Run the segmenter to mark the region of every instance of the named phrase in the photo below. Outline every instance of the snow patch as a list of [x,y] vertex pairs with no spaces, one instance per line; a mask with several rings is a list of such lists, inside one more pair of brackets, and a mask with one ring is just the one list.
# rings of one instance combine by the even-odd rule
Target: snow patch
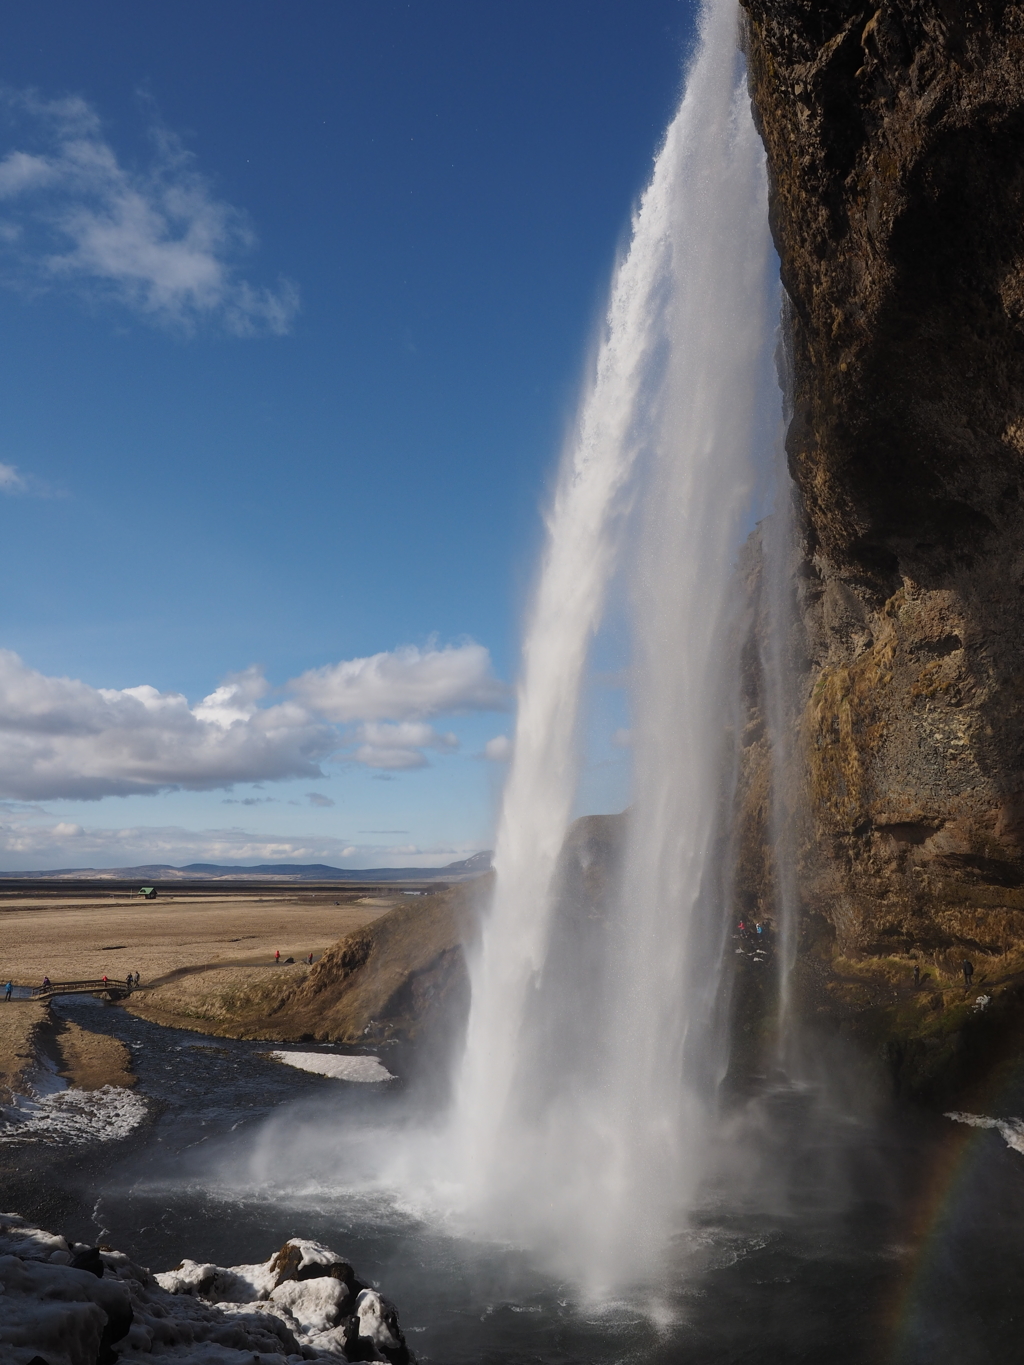
[[1000,1133],[1009,1147],[1024,1155],[1024,1120],[1017,1118],[999,1119],[957,1111],[946,1112],[945,1117],[972,1127],[994,1129]]
[[305,1071],[351,1082],[377,1083],[392,1079],[392,1075],[376,1056],[347,1056],[317,1053],[292,1052],[280,1050],[267,1054],[274,1059]]
[[144,1120],[147,1111],[145,1101],[131,1091],[122,1087],[107,1086],[95,1091],[69,1089],[24,1099],[6,1113],[7,1124],[0,1132],[0,1143],[10,1144],[39,1139],[76,1145],[96,1141],[112,1141],[125,1137]]

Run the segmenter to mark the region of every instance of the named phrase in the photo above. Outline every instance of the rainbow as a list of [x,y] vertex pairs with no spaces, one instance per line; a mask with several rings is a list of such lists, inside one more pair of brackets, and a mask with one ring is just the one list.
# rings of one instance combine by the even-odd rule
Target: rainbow
[[[961,1223],[976,1206],[968,1196],[982,1161],[990,1159],[986,1131],[997,1131],[1012,1148],[1024,1154],[1024,1120],[991,1118],[975,1113],[951,1111],[944,1116],[953,1122],[944,1140],[939,1143],[928,1172],[911,1207],[905,1238],[912,1250],[883,1314],[883,1341],[886,1347],[879,1357],[890,1365],[908,1365],[926,1358],[934,1348],[927,1342],[931,1329],[927,1319],[929,1291],[941,1269],[940,1260]],[[998,1090],[1004,1095],[1010,1088],[1004,1079]],[[999,1110],[1003,1105],[988,1103],[984,1107]]]

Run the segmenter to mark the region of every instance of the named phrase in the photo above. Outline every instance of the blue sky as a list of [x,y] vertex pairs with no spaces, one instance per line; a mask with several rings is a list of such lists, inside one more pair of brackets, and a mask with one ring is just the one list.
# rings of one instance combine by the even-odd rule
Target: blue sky
[[[521,616],[541,532],[540,512],[618,247],[677,97],[694,15],[688,0],[563,0],[282,3],[41,3],[8,11],[0,73],[0,566],[0,867],[17,868],[195,861],[328,861],[347,866],[445,862],[488,845],[502,772]],[[596,688],[588,801],[610,809],[625,797],[617,702]]]

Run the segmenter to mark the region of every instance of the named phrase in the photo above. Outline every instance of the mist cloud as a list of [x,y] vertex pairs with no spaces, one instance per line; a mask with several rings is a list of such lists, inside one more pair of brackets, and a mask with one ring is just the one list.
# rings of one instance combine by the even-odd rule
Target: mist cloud
[[173,134],[158,125],[151,130],[152,155],[148,167],[133,170],[123,166],[103,133],[98,115],[85,100],[75,97],[47,101],[28,91],[0,90],[0,101],[25,145],[11,149],[0,160],[0,258],[6,261],[6,283],[26,288],[73,288],[92,302],[111,300],[154,322],[187,331],[209,323],[238,336],[287,333],[298,307],[298,291],[285,279],[272,288],[253,285],[238,274],[239,261],[255,247],[255,236],[244,214],[215,195],[210,182],[195,169],[195,158]]

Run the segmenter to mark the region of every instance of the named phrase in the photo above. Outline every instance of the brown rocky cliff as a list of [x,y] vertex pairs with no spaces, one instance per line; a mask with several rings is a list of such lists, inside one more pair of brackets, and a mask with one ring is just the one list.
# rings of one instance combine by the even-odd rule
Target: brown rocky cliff
[[[886,960],[892,973],[923,959],[935,982],[969,956],[989,982],[1013,974],[1024,960],[1024,841],[1024,5],[973,0],[895,0],[881,5],[812,0],[743,0],[753,101],[769,159],[772,227],[788,298],[793,415],[786,443],[805,543],[797,581],[804,638],[798,670],[799,787],[806,818],[797,840],[804,921],[827,924],[834,958]],[[747,794],[748,817],[762,807],[761,794]],[[752,762],[752,781],[764,783],[764,763]]]
[[468,1006],[468,979],[463,946],[473,933],[477,898],[487,895],[491,879],[488,875],[441,891],[413,898],[332,945],[299,984],[280,997],[261,1017],[246,1019],[249,1036],[269,1036],[289,1039],[304,1038],[345,1043],[416,1042],[432,1031],[458,1027]]

